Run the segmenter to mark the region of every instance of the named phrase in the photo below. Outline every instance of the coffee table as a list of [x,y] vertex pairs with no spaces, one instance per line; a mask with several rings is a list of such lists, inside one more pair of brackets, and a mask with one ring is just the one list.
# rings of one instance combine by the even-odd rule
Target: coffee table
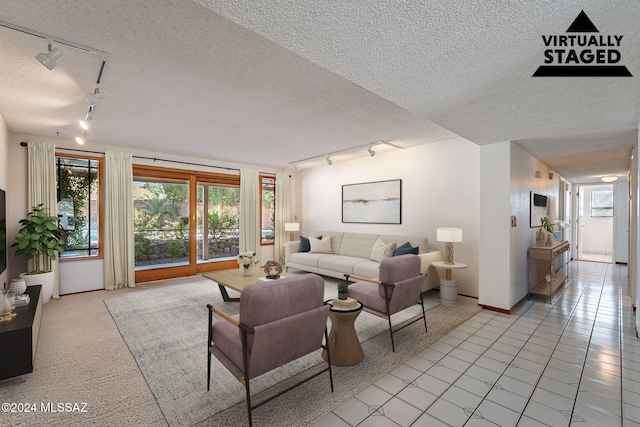
[[[203,277],[207,278],[217,283],[220,289],[221,294],[225,302],[239,301],[241,298],[233,298],[228,295],[227,288],[240,292],[241,294],[244,288],[255,283],[260,280],[266,280],[266,275],[257,273],[249,276],[245,276],[240,269],[229,269],[212,272],[203,273]],[[287,276],[281,275],[279,276],[283,278]]]

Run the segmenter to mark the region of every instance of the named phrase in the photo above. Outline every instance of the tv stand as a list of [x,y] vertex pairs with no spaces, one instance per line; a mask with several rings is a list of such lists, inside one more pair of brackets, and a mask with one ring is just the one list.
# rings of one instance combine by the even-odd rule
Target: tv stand
[[41,285],[27,286],[26,293],[31,297],[28,305],[15,307],[14,311],[17,315],[9,321],[0,322],[0,346],[3,350],[0,354],[0,381],[17,376],[33,372],[35,358],[42,312],[42,306]]

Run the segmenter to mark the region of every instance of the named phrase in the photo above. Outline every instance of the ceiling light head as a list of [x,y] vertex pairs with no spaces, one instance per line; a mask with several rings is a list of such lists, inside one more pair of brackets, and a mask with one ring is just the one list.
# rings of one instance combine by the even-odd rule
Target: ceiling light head
[[601,177],[601,180],[608,183],[617,181],[618,178],[617,175],[609,175]]
[[373,147],[373,144],[370,144],[367,150],[369,154],[371,157],[375,156],[376,152],[374,151],[372,147]]
[[327,155],[326,158],[327,163],[330,167],[333,163],[333,161],[331,160],[329,155]]
[[48,47],[48,53],[40,53],[36,55],[36,59],[43,65],[50,70],[52,70],[56,67],[58,59],[63,55],[61,51],[57,48],[52,48],[51,42],[49,42]]
[[87,95],[87,100],[89,103],[91,107],[93,107],[106,98],[106,95],[102,93],[97,92],[97,88],[95,93],[91,93]]

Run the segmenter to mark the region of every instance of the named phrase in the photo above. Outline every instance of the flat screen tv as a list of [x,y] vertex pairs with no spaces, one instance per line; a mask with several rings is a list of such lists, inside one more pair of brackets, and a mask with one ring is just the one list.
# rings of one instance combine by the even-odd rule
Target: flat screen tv
[[541,218],[548,216],[548,211],[549,199],[547,196],[533,192],[530,192],[530,227],[541,227]]
[[5,271],[7,264],[7,253],[6,224],[6,194],[4,190],[0,189],[0,275]]

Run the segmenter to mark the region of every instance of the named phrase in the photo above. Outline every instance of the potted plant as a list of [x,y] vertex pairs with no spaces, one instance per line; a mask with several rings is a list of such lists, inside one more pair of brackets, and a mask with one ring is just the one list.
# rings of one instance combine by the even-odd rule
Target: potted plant
[[542,227],[548,234],[546,235],[546,239],[544,244],[547,246],[551,246],[551,237],[554,233],[553,226],[549,218],[545,216],[541,218],[541,223]]
[[57,216],[49,215],[43,207],[43,203],[33,207],[26,217],[18,222],[23,226],[15,236],[16,241],[11,247],[17,247],[16,256],[23,255],[26,262],[33,259],[33,269],[20,275],[28,285],[42,284],[43,303],[47,303],[52,296],[55,273],[45,269],[44,261],[46,256],[54,261],[59,253],[64,251],[62,234],[63,230],[59,223]]
[[339,282],[337,286],[338,292],[338,299],[339,299],[343,300],[348,298],[348,283],[346,282]]
[[253,265],[257,265],[259,262],[255,251],[243,251],[238,254],[237,259],[239,266],[242,270],[244,275],[248,276],[252,275],[252,269]]

